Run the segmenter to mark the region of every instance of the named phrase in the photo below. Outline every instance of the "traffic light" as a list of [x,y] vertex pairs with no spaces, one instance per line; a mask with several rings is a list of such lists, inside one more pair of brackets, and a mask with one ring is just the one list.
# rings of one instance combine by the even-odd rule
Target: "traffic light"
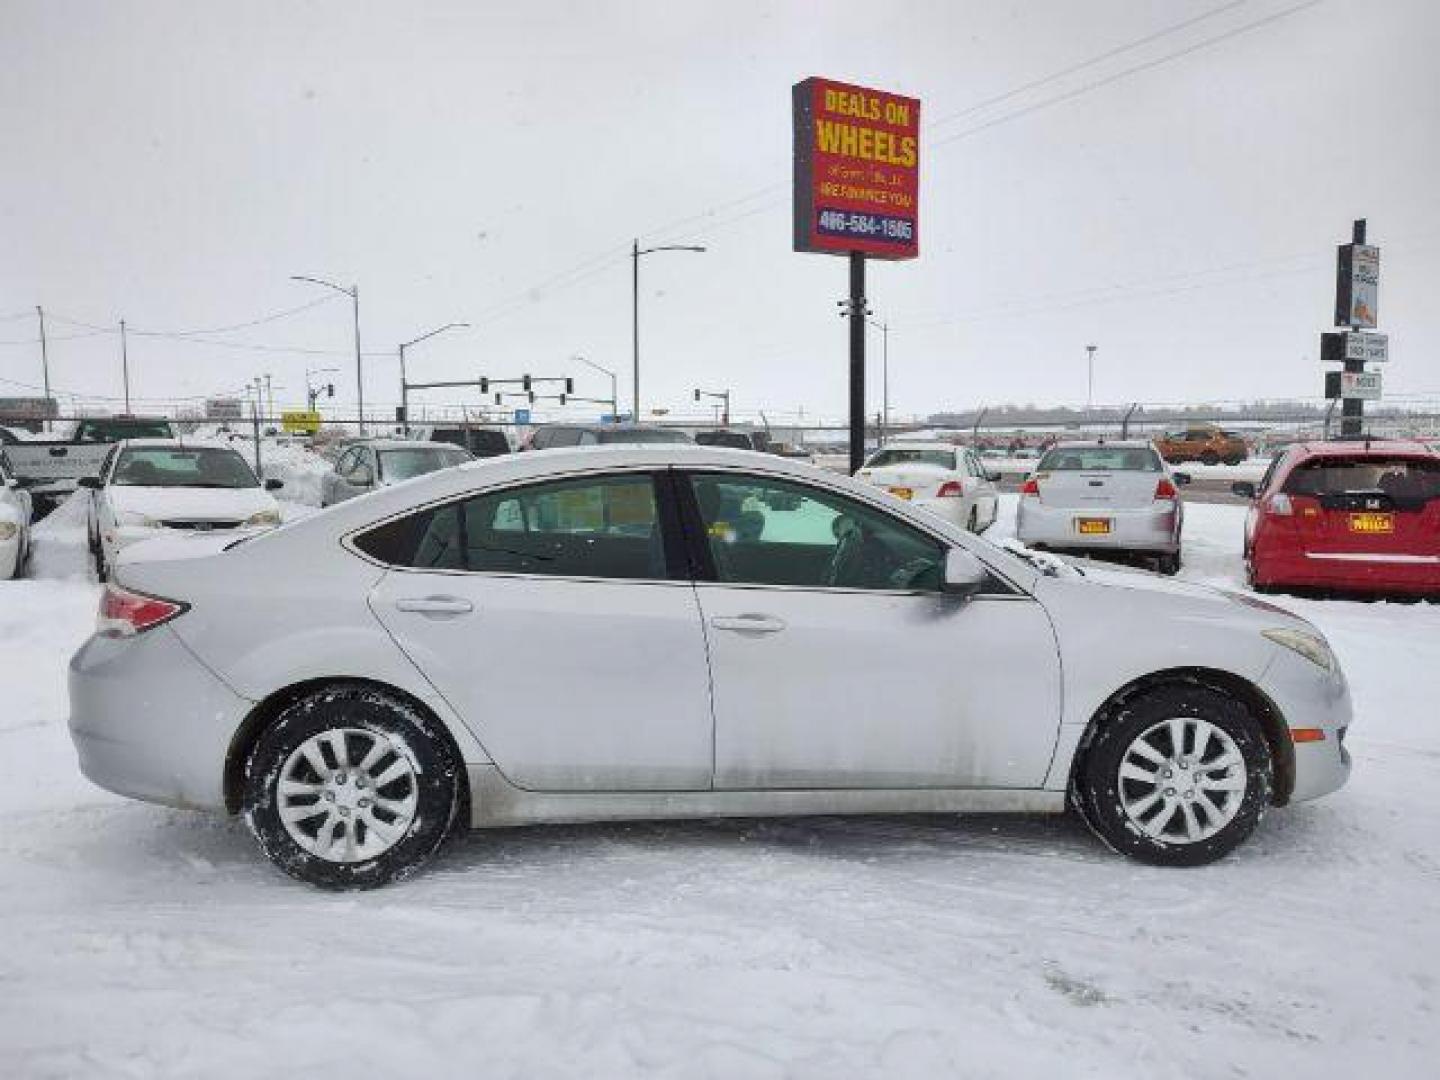
[[528,374],[522,375],[522,391],[529,393],[532,389],[532,377]]
[[327,397],[333,398],[335,394],[334,384],[332,383],[326,385],[326,389]]
[[561,393],[558,397],[559,404],[563,407],[566,403],[566,393]]
[[694,401],[698,403],[701,399],[701,392],[698,388],[694,390]]
[[[574,390],[573,383],[573,378],[567,377],[564,381],[564,395],[573,395]],[[562,396],[562,405],[563,403],[563,394]]]
[[489,381],[488,377],[481,376],[479,380],[479,390],[481,394],[485,394],[489,392]]
[[498,406],[503,404],[503,397],[500,392],[496,392],[494,397],[495,403]]

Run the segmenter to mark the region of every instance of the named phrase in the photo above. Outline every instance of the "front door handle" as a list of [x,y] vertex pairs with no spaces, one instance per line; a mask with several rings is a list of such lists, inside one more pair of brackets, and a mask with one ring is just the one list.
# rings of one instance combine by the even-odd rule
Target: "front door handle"
[[768,634],[779,632],[785,628],[784,621],[776,617],[761,614],[748,613],[735,616],[716,616],[711,618],[710,623],[713,628],[743,633]]
[[431,596],[397,599],[394,607],[403,612],[417,613],[430,617],[454,616],[467,614],[473,611],[473,603],[462,598],[446,596]]

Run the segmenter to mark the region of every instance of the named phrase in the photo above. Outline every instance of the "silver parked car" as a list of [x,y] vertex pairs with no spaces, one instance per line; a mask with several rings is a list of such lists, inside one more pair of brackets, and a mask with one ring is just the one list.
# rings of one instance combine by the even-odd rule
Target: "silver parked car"
[[1249,835],[1265,807],[1320,796],[1345,783],[1350,700],[1338,663],[1316,628],[1272,605],[1127,570],[1073,569],[1049,557],[1022,558],[871,486],[770,455],[664,444],[502,456],[432,474],[248,539],[199,536],[125,548],[102,598],[98,630],[70,661],[71,731],[84,773],[105,788],[143,800],[243,814],[264,851],[289,874],[327,887],[373,886],[417,868],[454,827],[637,818],[962,811],[1061,812],[1070,800],[1113,848],[1151,863],[1194,866],[1223,856]]
[[1106,552],[1153,556],[1160,572],[1173,574],[1180,570],[1183,510],[1178,488],[1190,481],[1185,473],[1172,473],[1152,444],[1143,440],[1121,441],[1082,441],[1060,443],[1047,451],[1021,486],[1016,535],[1021,543],[1035,549],[1089,553]]
[[321,477],[321,505],[328,506],[370,491],[473,460],[473,455],[463,448],[445,443],[376,439],[352,441],[336,458],[333,469]]

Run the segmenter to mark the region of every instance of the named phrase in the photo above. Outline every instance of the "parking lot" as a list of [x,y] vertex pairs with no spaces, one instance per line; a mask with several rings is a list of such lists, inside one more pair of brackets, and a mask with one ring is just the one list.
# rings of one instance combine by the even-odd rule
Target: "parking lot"
[[[173,1076],[361,1067],[368,1073],[477,1071],[489,1076],[629,1075],[693,1076],[976,1075],[1421,1075],[1440,1051],[1433,1008],[1439,923],[1440,736],[1428,718],[1440,689],[1440,607],[1280,600],[1317,623],[1335,646],[1353,686],[1355,776],[1332,798],[1268,814],[1252,841],[1222,863],[1190,872],[1147,869],[1114,856],[1072,819],[950,816],[574,826],[478,832],[453,843],[431,871],[378,893],[325,895],[288,879],[261,858],[241,822],[132,803],[103,793],[79,776],[67,732],[63,660],[91,630],[97,596],[75,507],[64,507],[39,527],[32,579],[6,583],[0,618],[8,706],[0,725],[0,1010],[6,1030],[0,1068],[7,1075]],[[1195,503],[1188,512],[1183,578],[1239,589],[1241,506]],[[1006,495],[994,537],[1013,529],[1015,497]]]

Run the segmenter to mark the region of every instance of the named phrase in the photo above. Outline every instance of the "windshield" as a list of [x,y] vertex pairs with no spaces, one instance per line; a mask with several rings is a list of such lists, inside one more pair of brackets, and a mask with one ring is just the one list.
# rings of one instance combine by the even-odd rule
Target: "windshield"
[[236,489],[258,487],[258,480],[250,467],[237,452],[223,448],[133,448],[123,451],[117,463],[110,483],[119,486],[186,487]]
[[461,464],[472,459],[462,448],[448,446],[438,446],[382,450],[379,454],[382,479],[392,481],[401,481]]
[[1420,458],[1370,456],[1363,458],[1321,458],[1298,466],[1285,481],[1284,490],[1286,494],[1306,496],[1335,495],[1358,492],[1383,492],[1399,502],[1424,502],[1440,497],[1440,461]]
[[1072,471],[1102,471],[1109,472],[1130,471],[1160,473],[1162,467],[1159,457],[1150,448],[1130,447],[1096,446],[1083,447],[1055,448],[1046,453],[1037,466],[1037,471],[1057,472]]
[[692,440],[682,431],[655,428],[653,429],[625,429],[601,431],[597,433],[600,442],[609,444],[688,443]]
[[955,469],[955,455],[953,451],[942,449],[889,447],[879,451],[867,463],[867,467],[880,467],[903,464],[922,464],[947,469]]

